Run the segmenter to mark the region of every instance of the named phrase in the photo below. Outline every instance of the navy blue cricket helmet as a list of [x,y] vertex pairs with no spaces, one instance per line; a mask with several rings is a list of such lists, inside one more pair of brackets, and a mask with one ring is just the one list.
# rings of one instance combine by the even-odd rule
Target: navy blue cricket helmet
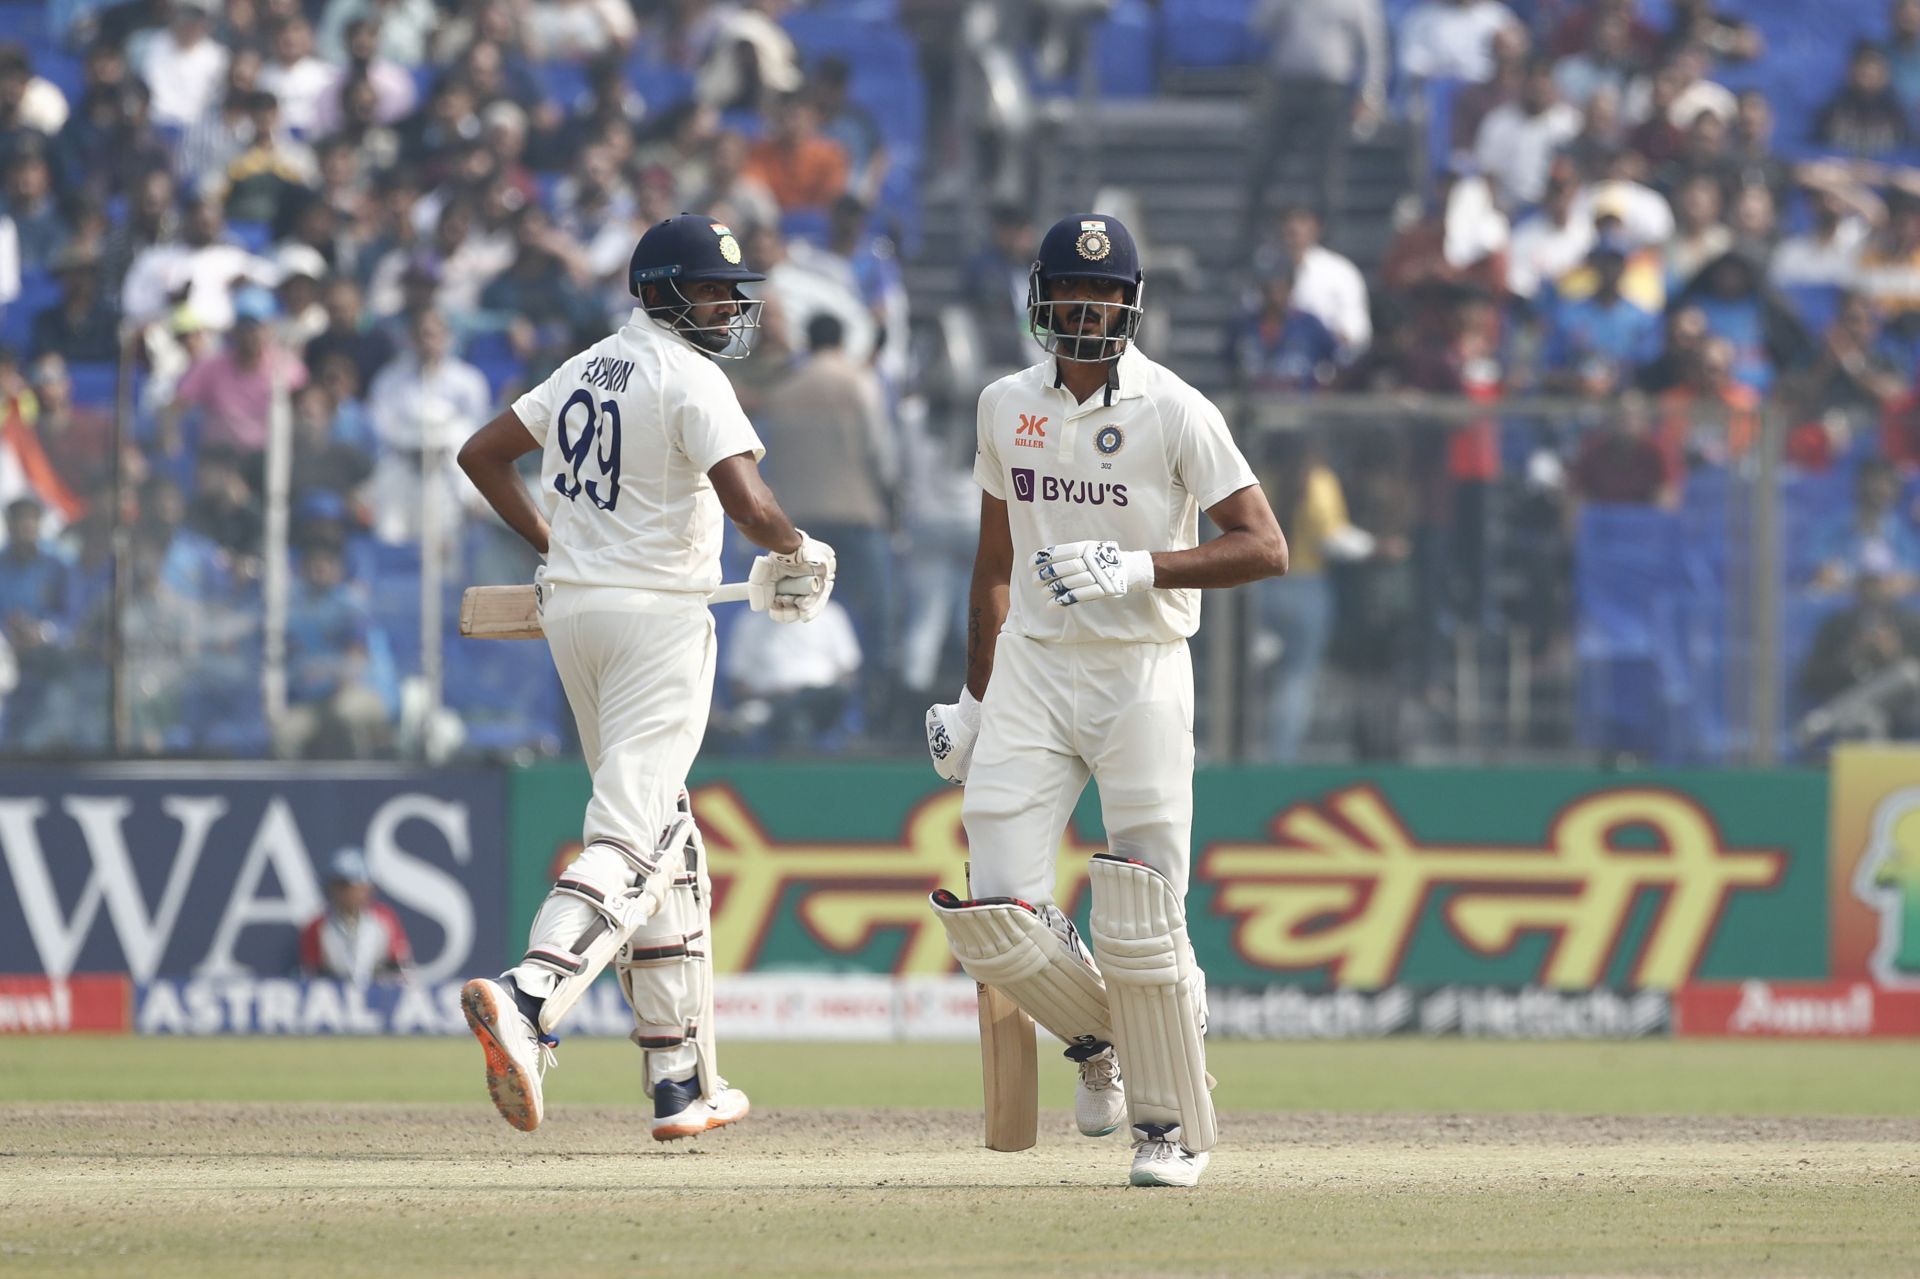
[[[1044,236],[1029,275],[1028,313],[1030,331],[1046,352],[1069,359],[1098,362],[1116,358],[1138,332],[1143,312],[1144,279],[1135,242],[1125,225],[1110,215],[1092,213],[1071,215],[1055,223]],[[1055,302],[1049,297],[1051,281],[1077,278],[1111,281],[1126,286],[1121,303]],[[1079,318],[1088,309],[1102,320],[1098,334],[1087,335]]]
[[[710,354],[739,359],[747,353],[750,334],[758,329],[764,300],[745,297],[738,286],[767,278],[745,264],[741,247],[728,225],[702,214],[682,213],[649,227],[637,243],[630,260],[629,289],[652,317],[686,336]],[[692,323],[694,304],[683,291],[684,284],[715,282],[733,284],[732,298],[737,310],[722,323],[702,325]],[[648,283],[660,286],[666,299],[647,306],[642,291]]]

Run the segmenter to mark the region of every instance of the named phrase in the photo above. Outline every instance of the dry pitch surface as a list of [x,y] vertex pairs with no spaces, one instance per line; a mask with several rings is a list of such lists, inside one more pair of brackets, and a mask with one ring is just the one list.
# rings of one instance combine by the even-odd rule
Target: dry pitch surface
[[[509,1131],[482,1101],[14,1101],[96,1091],[84,1070],[63,1084],[24,1066],[18,1041],[0,1054],[0,1275],[819,1274],[1511,1274],[1912,1275],[1920,1272],[1920,1126],[1909,1113],[1698,1117],[1225,1111],[1224,1144],[1199,1193],[1125,1188],[1125,1142],[1074,1137],[1064,1112],[1049,1111],[1037,1149],[1010,1156],[979,1149],[977,1112],[963,1109],[808,1107],[776,1099],[739,1128],[664,1148],[649,1140],[640,1108],[596,1100],[617,1057],[612,1045],[590,1045],[553,1078],[548,1124],[531,1137]],[[1326,1051],[1262,1047],[1275,1063],[1379,1062],[1402,1077],[1477,1072],[1491,1095],[1510,1096],[1490,1068],[1501,1056],[1383,1045]],[[927,1057],[885,1049],[785,1050],[758,1063],[862,1060],[890,1097]],[[1815,1058],[1813,1075],[1844,1088],[1847,1075],[1915,1077],[1913,1054]],[[189,1092],[192,1080],[157,1088],[139,1041],[99,1041],[108,1071],[118,1050],[131,1096]],[[1504,1046],[1515,1088],[1578,1052]],[[1666,1044],[1613,1073],[1688,1063]],[[320,1054],[349,1076],[352,1045],[328,1045]],[[441,1067],[451,1044],[407,1048]],[[279,1090],[330,1092],[283,1073]],[[1755,1049],[1756,1073],[1782,1068]],[[253,1045],[214,1048],[246,1059]],[[943,1053],[936,1071],[967,1065]],[[1862,1108],[1814,1099],[1831,1112]],[[395,1096],[417,1089],[395,1076]]]

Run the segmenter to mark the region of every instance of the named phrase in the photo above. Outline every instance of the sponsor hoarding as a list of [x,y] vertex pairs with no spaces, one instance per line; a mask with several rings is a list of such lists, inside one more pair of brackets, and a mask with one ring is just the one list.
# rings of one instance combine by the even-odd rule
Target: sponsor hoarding
[[323,909],[322,869],[335,850],[362,847],[381,898],[396,911],[411,939],[422,979],[433,980],[493,967],[504,948],[505,796],[499,772],[354,768],[175,765],[7,769],[0,780],[0,972],[63,978],[77,972],[121,972],[143,982],[160,976],[286,974],[295,966],[297,930]]

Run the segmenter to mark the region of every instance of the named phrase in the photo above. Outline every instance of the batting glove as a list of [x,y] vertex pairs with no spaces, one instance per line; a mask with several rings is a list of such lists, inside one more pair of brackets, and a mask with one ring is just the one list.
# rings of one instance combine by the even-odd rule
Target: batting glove
[[956,785],[964,785],[978,734],[981,711],[980,703],[964,685],[959,701],[954,704],[941,704],[930,707],[926,715],[926,730],[929,750],[935,771],[944,779]]
[[[802,533],[800,546],[791,553],[771,553],[756,558],[748,577],[748,597],[751,610],[766,612],[777,623],[807,622],[820,614],[831,594],[836,570],[836,556],[831,547]],[[779,589],[783,579],[813,578],[813,590],[800,594],[789,594]]]
[[1058,605],[1067,606],[1103,597],[1116,597],[1153,587],[1155,572],[1150,551],[1121,551],[1114,541],[1079,541],[1048,546],[1034,553],[1031,561],[1036,579]]

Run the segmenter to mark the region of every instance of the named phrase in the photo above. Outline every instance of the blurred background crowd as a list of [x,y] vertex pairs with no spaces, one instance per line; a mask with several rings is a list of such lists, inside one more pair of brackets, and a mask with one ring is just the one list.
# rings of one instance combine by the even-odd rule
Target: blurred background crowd
[[753,357],[728,370],[770,450],[764,468],[797,522],[840,552],[835,607],[805,629],[726,609],[711,751],[883,754],[917,749],[921,711],[954,691],[975,525],[974,398],[990,378],[1041,358],[1025,327],[1026,274],[1041,228],[1090,206],[1128,221],[1147,258],[1145,350],[1223,403],[1295,546],[1289,578],[1211,601],[1196,648],[1204,752],[1217,760],[1594,758],[1726,762],[1815,756],[1841,737],[1920,737],[1920,166],[1920,0],[1591,0],[325,0],[0,2],[0,749],[10,754],[442,758],[567,752],[572,726],[543,648],[452,637],[461,586],[528,580],[535,563],[451,464],[457,444],[518,392],[626,319],[626,257],[647,224],[686,208],[728,223],[767,280],[768,320]]

